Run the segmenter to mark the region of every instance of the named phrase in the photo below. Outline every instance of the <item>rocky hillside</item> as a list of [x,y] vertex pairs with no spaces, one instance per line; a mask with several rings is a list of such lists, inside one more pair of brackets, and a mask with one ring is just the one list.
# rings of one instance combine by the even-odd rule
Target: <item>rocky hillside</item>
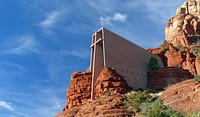
[[164,104],[169,106],[176,110],[179,110],[187,112],[191,112],[196,111],[200,109],[200,84],[199,82],[195,82],[192,80],[187,80],[180,83],[173,85],[166,90],[160,97],[161,100],[164,100]]
[[[135,92],[130,92],[130,87],[128,93],[128,87],[127,83],[122,76],[118,74],[115,70],[108,68],[104,68],[98,78],[95,87],[95,91],[97,91],[92,102],[90,99],[90,90],[91,86],[88,84],[91,84],[91,72],[76,72],[71,76],[71,80],[70,85],[68,89],[67,96],[67,102],[65,106],[60,114],[56,115],[56,117],[97,117],[95,116],[104,117],[134,117],[134,116],[138,117],[142,115],[148,114],[146,108],[142,108],[144,104],[148,105],[149,104],[159,103],[159,108],[156,106],[155,108],[159,110],[150,110],[153,111],[163,111],[167,115],[171,107],[178,111],[171,111],[176,114],[179,111],[191,112],[199,110],[200,105],[200,91],[200,83],[190,80],[184,81],[176,85],[174,81],[180,82],[178,76],[180,75],[187,79],[192,75],[188,72],[180,69],[174,68],[169,68],[155,71],[152,73],[160,73],[165,79],[169,78],[172,80],[167,83],[174,84],[169,88],[155,101],[157,94],[151,94],[156,96],[152,96],[148,93],[146,91],[142,92],[133,90]],[[163,70],[166,71],[169,69],[175,73],[178,69],[180,72],[180,74],[174,74],[174,77],[169,77],[169,75],[163,72]],[[170,107],[164,106],[158,99],[164,100],[164,104],[169,105]]]
[[86,72],[76,72],[72,74],[66,97],[66,105],[60,113],[55,117],[127,117],[156,117],[171,116],[171,115],[179,117],[196,117],[200,116],[200,75],[200,51],[200,34],[200,0],[187,0],[184,4],[177,9],[177,14],[168,20],[165,31],[166,39],[160,47],[147,49],[151,53],[160,57],[164,65],[158,69],[148,72],[148,86],[146,90],[140,91],[128,86],[125,79],[113,69],[109,68],[104,68],[97,79],[94,86],[94,98],[91,102],[91,93],[92,73],[88,71]]
[[104,68],[106,69],[103,69],[96,81],[95,86],[95,97],[94,101],[90,101],[91,85],[91,72],[77,72],[72,75],[70,85],[68,89],[67,96],[67,101],[66,106],[60,114],[55,117],[81,117],[106,116],[128,116],[132,117],[131,116],[135,115],[135,111],[134,113],[133,110],[129,110],[124,106],[123,102],[124,98],[125,98],[123,94],[127,93],[128,89],[128,86],[126,80],[114,70],[109,68]]

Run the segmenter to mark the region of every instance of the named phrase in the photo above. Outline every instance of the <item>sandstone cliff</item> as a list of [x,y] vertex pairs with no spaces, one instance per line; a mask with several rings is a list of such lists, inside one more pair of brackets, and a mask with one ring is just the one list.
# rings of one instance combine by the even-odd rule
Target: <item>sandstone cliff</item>
[[71,77],[70,85],[67,92],[67,101],[66,105],[60,114],[55,117],[80,117],[105,116],[131,116],[135,115],[135,111],[134,113],[133,110],[127,110],[127,108],[123,105],[124,95],[122,95],[128,91],[128,86],[126,80],[114,70],[109,68],[104,68],[97,79],[96,83],[95,84],[95,97],[94,101],[91,102],[90,98],[91,90],[91,72],[75,72]]
[[155,55],[159,56],[163,62],[166,67],[179,67],[183,69],[188,70],[190,73],[195,74],[200,73],[196,71],[199,71],[199,58],[198,58],[191,52],[191,48],[187,47],[177,48],[172,45],[173,44],[169,44],[164,47],[165,48],[161,48],[147,49],[147,50]]
[[77,106],[84,104],[86,101],[90,99],[91,95],[91,83],[92,73],[90,72],[76,72],[72,74],[71,77],[70,85],[69,85],[66,97],[67,103],[66,107],[65,107],[66,109]]
[[187,0],[184,4],[177,9],[177,11],[176,15],[169,19],[169,20],[167,23],[165,30],[166,40],[170,43],[171,43],[175,46],[180,46],[187,47],[196,42],[199,38],[200,34],[200,29],[199,31],[200,25],[200,16],[199,18],[200,12],[200,1],[198,0]]

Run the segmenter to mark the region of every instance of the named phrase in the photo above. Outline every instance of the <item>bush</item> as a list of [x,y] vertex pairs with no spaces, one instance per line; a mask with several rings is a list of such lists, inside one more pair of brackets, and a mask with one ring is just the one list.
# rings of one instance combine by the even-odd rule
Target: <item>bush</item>
[[157,60],[155,57],[151,57],[149,61],[148,69],[149,71],[153,71],[159,69],[160,68]]
[[141,110],[140,115],[143,117],[184,117],[185,114],[177,111],[172,110],[170,107],[163,105],[163,102],[160,100],[155,100],[157,101],[146,103],[142,103],[140,107]]
[[125,101],[124,99],[124,104],[127,105],[127,106],[138,110],[141,117],[184,117],[184,114],[186,113],[182,113],[177,111],[172,110],[170,107],[163,105],[163,103],[162,101],[158,99],[154,101],[154,99],[146,89],[145,91],[141,91],[135,92],[129,95]]
[[183,47],[180,45],[179,45],[175,48],[180,49]]
[[139,110],[139,108],[141,104],[141,103],[145,102],[149,102],[152,101],[152,97],[148,91],[146,90],[142,92],[141,91],[135,92],[129,95],[125,101],[124,100],[124,104],[128,106],[129,107]]
[[193,112],[188,114],[187,117],[200,117],[200,109],[199,111]]
[[200,47],[196,47],[192,49],[192,52],[197,58],[200,57]]
[[106,90],[106,95],[109,96],[111,95],[111,93],[107,88]]
[[200,76],[196,74],[195,74],[193,79],[195,80],[193,81],[200,82]]
[[165,40],[164,40],[161,46],[163,48],[167,45],[167,41]]

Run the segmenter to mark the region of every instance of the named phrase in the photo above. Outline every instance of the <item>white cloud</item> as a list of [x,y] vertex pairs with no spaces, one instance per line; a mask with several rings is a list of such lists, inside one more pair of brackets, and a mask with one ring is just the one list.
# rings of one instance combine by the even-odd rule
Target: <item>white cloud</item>
[[56,24],[58,22],[62,15],[65,15],[63,14],[67,11],[63,9],[63,10],[54,11],[49,14],[45,20],[40,23],[40,24],[42,27],[42,28],[46,29],[50,28]]
[[0,108],[3,108],[11,111],[15,111],[15,110],[11,105],[11,104],[4,101],[0,101]]
[[115,13],[113,19],[113,20],[120,21],[124,22],[126,20],[127,16],[127,15],[122,14],[118,13]]
[[35,40],[33,36],[28,34],[26,34],[20,37],[16,37],[18,38],[12,40],[12,43],[10,39],[7,43],[8,46],[9,44],[9,46],[5,51],[4,49],[3,53],[10,54],[21,54],[32,53],[36,53],[38,52],[37,48],[38,50],[38,45],[39,45]]
[[56,11],[52,12],[47,18],[46,20],[45,18],[45,20],[41,22],[41,26],[44,28],[48,28],[54,24],[58,19],[58,17],[62,14],[60,12]]
[[103,25],[111,25],[113,21],[118,21],[125,22],[127,18],[127,15],[126,14],[116,13],[112,16],[113,17],[109,16],[105,17],[105,18],[101,16],[100,19],[100,24]]

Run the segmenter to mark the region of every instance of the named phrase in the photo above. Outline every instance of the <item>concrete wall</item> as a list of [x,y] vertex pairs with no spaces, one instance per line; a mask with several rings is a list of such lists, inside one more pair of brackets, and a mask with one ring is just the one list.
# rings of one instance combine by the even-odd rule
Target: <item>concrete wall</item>
[[[147,75],[148,65],[150,58],[155,55],[153,55],[144,49],[115,34],[108,30],[104,28],[102,28],[96,33],[95,33],[93,37],[96,37],[95,41],[92,42],[93,46],[92,47],[92,51],[91,57],[93,61],[91,65],[91,68],[93,72],[93,82],[95,82],[100,72],[103,68],[104,67],[111,67],[115,68],[115,70],[125,78],[129,86],[133,87],[134,88],[146,88],[147,84]],[[156,56],[158,60],[160,65],[162,65],[160,58]],[[97,40],[102,40],[97,42],[99,43],[94,44]]]

